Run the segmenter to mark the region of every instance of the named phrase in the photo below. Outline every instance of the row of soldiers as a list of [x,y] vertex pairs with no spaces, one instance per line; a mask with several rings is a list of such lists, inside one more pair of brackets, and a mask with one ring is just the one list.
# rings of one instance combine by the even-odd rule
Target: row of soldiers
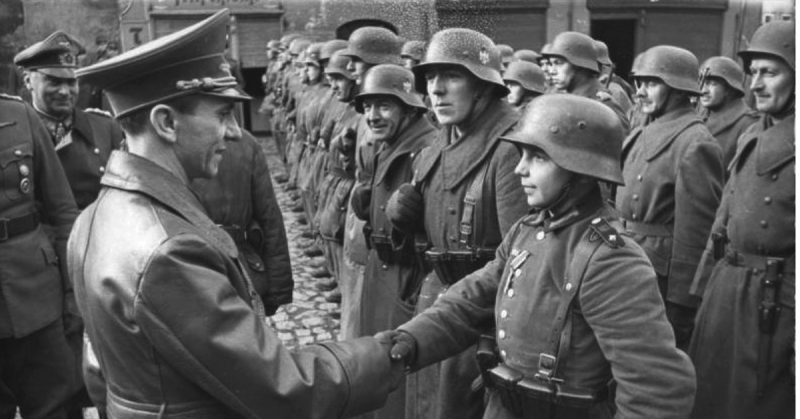
[[[400,355],[415,372],[372,418],[533,417],[607,417],[596,409],[609,403],[619,416],[672,417],[792,417],[793,411],[794,233],[794,25],[789,21],[763,25],[740,54],[744,68],[728,57],[711,57],[701,65],[691,51],[671,45],[654,46],[636,57],[631,74],[634,87],[616,75],[605,44],[577,31],[560,33],[538,53],[497,44],[479,32],[457,28],[438,31],[428,42],[406,41],[384,28],[366,27],[355,30],[348,39],[317,42],[294,34],[269,42],[265,110],[271,114],[271,130],[289,171],[284,187],[293,193],[322,252],[333,280],[317,284],[342,303],[342,339],[351,339],[389,329]],[[559,295],[570,290],[570,260],[579,259],[575,245],[560,232],[599,206],[610,206],[595,234],[612,248],[640,246],[653,272],[651,282],[660,297],[654,304],[647,288],[634,286],[635,260],[616,255],[617,278],[606,278],[614,293],[581,294],[562,308]],[[536,200],[542,185],[526,185],[526,145],[561,167],[600,181],[598,185],[567,181],[551,200]],[[509,283],[527,278],[540,282],[551,277],[557,289],[523,290],[524,304],[510,303],[514,293]],[[593,107],[563,94],[590,99],[613,111],[622,133],[619,143]],[[512,247],[521,224],[541,227],[527,240],[554,242],[534,250]],[[481,333],[494,337],[489,365],[476,364],[474,344]],[[550,319],[564,309],[570,318],[556,327],[556,349],[546,350]],[[526,387],[513,377],[537,378],[548,390]],[[648,321],[667,320],[670,327],[666,333]],[[484,402],[483,387],[490,386],[488,408]],[[745,101],[747,92],[753,95],[754,110]],[[573,393],[551,390],[568,384]],[[496,375],[498,363],[512,370]],[[558,252],[568,242],[567,255]]]

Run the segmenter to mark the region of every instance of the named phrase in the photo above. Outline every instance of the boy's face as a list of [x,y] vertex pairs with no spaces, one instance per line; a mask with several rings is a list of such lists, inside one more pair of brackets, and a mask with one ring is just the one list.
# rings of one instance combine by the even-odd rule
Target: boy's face
[[548,155],[540,149],[529,146],[522,146],[522,155],[514,171],[518,175],[527,198],[528,205],[535,208],[546,208],[553,204],[561,195],[563,190],[572,177],[572,172],[563,169],[550,159]]

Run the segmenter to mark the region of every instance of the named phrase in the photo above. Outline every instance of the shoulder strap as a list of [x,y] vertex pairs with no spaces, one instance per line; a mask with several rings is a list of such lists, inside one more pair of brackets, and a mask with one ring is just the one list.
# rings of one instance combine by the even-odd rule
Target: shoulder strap
[[477,172],[468,188],[464,198],[464,205],[460,225],[459,243],[466,248],[475,248],[474,235],[474,227],[476,224],[476,210],[477,203],[481,201],[482,197],[483,185],[491,162],[491,158],[487,158],[483,166]]
[[572,329],[571,324],[572,317],[569,312],[582,283],[590,260],[598,248],[604,244],[614,248],[622,246],[624,242],[615,229],[603,218],[598,217],[592,220],[590,227],[578,243],[570,263],[567,269],[566,279],[560,302],[556,312],[545,352],[540,353],[536,377],[549,382],[562,381],[555,377],[558,370],[560,356],[566,351],[570,343]]

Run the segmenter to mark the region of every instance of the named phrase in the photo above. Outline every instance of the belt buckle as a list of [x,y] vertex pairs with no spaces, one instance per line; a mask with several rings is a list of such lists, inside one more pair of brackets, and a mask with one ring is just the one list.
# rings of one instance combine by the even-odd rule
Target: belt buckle
[[6,218],[0,218],[0,243],[9,239],[8,230],[8,223],[10,220]]
[[535,378],[548,382],[563,382],[563,380],[557,379],[553,377],[555,372],[556,364],[556,357],[553,355],[545,353],[540,353],[539,357],[538,368]]

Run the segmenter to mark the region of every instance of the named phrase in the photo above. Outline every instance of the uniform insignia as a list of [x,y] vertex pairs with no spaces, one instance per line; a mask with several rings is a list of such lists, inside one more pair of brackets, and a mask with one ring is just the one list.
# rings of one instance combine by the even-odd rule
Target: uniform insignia
[[592,232],[589,238],[590,241],[594,241],[599,239],[604,241],[610,248],[619,248],[624,246],[624,241],[618,231],[610,225],[606,219],[599,217],[592,220],[590,226]]
[[71,66],[75,64],[75,60],[73,55],[68,52],[67,52],[60,54],[58,57],[60,64],[63,65]]
[[21,180],[19,185],[19,189],[23,194],[27,194],[30,193],[31,189],[31,183],[30,178],[25,177]]
[[485,49],[481,49],[480,53],[479,54],[479,59],[482,64],[486,65],[490,61],[490,57],[488,51]]
[[613,100],[613,96],[609,93],[601,90],[596,93],[596,98],[601,101],[604,102]]
[[21,97],[7,94],[3,93],[0,93],[0,98],[11,100],[20,101],[18,102],[23,102],[23,100]]
[[410,81],[404,81],[403,84],[403,88],[406,93],[411,93],[411,91],[412,85]]
[[109,112],[105,110],[97,108],[87,108],[83,111],[90,113],[98,115],[101,115],[109,118],[113,118],[113,115]]

